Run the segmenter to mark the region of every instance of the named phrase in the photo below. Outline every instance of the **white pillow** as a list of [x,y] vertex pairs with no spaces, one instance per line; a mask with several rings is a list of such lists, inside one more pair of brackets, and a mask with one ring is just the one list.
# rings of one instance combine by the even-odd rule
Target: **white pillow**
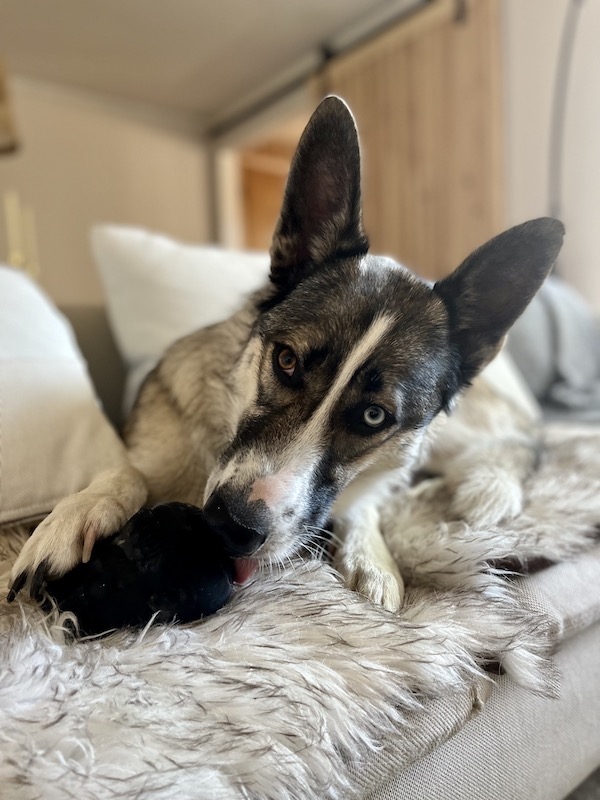
[[125,412],[130,409],[143,379],[173,342],[199,328],[222,321],[241,307],[247,295],[259,288],[268,280],[269,258],[266,253],[249,253],[222,249],[215,246],[192,246],[179,243],[162,235],[131,227],[104,225],[93,228],[91,237],[92,249],[105,288],[109,316],[119,348],[128,368],[124,405]]
[[44,516],[65,496],[85,487],[96,473],[124,458],[123,445],[99,408],[85,364],[79,352],[70,326],[36,285],[23,272],[0,265],[0,525]]

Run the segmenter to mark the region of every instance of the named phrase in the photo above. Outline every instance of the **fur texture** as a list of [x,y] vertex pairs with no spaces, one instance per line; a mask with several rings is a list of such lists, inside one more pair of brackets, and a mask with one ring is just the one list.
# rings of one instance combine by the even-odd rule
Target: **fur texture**
[[[344,588],[330,566],[314,560],[263,576],[239,592],[229,606],[202,623],[179,627],[155,626],[142,633],[121,632],[105,639],[69,643],[58,616],[45,617],[25,600],[0,605],[0,783],[10,800],[75,796],[84,800],[145,797],[154,800],[192,800],[352,798],[347,762],[368,757],[387,735],[410,739],[413,724],[428,724],[419,713],[423,699],[463,691],[485,676],[483,666],[497,661],[518,683],[549,694],[557,689],[548,654],[559,634],[555,622],[518,605],[510,586],[489,563],[568,558],[590,546],[600,517],[600,433],[577,435],[548,431],[539,465],[525,486],[524,511],[518,519],[483,530],[455,518],[447,484],[440,478],[428,479],[386,506],[382,519],[387,543],[402,564],[407,584],[404,608],[394,616]],[[0,554],[5,562],[2,589],[26,530],[1,535]]]

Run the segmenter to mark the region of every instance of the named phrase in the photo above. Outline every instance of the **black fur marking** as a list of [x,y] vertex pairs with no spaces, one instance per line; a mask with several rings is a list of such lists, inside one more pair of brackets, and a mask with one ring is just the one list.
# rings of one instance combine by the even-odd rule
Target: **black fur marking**
[[371,368],[365,376],[363,390],[366,393],[374,393],[382,391],[384,387],[384,382],[382,373],[376,368]]
[[318,347],[310,350],[304,359],[304,368],[307,372],[320,367],[332,356],[332,350],[328,347]]
[[457,351],[453,350],[450,356],[453,366],[448,373],[446,382],[443,387],[441,401],[439,410],[449,414],[452,400],[461,388],[460,377],[460,358]]
[[299,279],[295,282],[288,282],[280,283],[274,279],[273,274],[271,274],[270,280],[273,286],[273,290],[271,294],[259,301],[256,306],[259,314],[266,313],[281,304],[301,281],[310,276],[318,266],[312,263],[308,263],[303,265],[299,265],[297,269]]
[[315,470],[312,484],[309,491],[311,499],[310,513],[312,518],[310,523],[323,528],[328,518],[329,512],[339,490],[335,476],[338,463],[333,453],[327,452],[322,457]]
[[[341,281],[340,268],[344,262],[356,263],[356,260],[367,254],[370,246],[366,240],[363,246],[336,252],[335,257],[322,263],[317,263],[313,261],[300,262],[292,266],[286,280],[280,281],[272,272],[270,276],[271,292],[257,300],[256,307],[259,314],[265,313],[275,308],[285,301],[295,289],[302,285],[306,280],[317,273],[324,274],[329,271],[334,281]],[[369,326],[365,320],[365,329]],[[292,273],[294,277],[290,277]]]
[[261,410],[264,409],[265,413],[258,416],[247,416],[241,419],[237,429],[236,435],[233,441],[223,454],[223,459],[227,460],[231,454],[235,453],[238,447],[245,446],[248,442],[260,441],[272,425],[272,414],[276,413],[278,409],[275,405],[271,405],[261,404]]

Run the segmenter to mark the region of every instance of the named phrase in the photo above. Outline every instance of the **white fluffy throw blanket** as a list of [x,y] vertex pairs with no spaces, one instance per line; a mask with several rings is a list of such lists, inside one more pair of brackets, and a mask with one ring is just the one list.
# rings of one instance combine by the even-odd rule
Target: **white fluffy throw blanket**
[[[391,615],[343,588],[331,568],[320,562],[302,564],[286,572],[261,576],[212,619],[188,626],[153,627],[143,632],[122,632],[106,638],[69,643],[57,617],[47,618],[30,603],[0,604],[0,792],[6,800],[128,798],[224,800],[235,798],[351,798],[347,761],[365,756],[387,735],[411,737],[409,719],[425,698],[463,691],[482,678],[484,664],[496,661],[517,681],[537,691],[550,691],[547,652],[552,643],[552,622],[520,606],[507,583],[489,565],[508,558],[566,558],[588,547],[600,517],[600,434],[579,435],[550,434],[540,467],[528,486],[526,511],[509,525],[485,531],[470,530],[463,522],[446,521],[447,498],[443,485],[435,481],[422,484],[386,518],[386,536],[401,564],[409,586],[401,614]],[[10,562],[22,540],[22,533],[0,533],[0,557]],[[0,589],[5,594],[6,575]]]

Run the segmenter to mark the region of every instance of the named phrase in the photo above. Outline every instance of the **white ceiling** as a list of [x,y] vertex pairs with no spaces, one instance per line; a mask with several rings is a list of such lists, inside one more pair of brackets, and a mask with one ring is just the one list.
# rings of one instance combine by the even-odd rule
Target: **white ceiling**
[[218,119],[225,109],[240,103],[250,93],[313,54],[325,42],[364,21],[370,15],[390,15],[398,9],[400,0],[0,0],[0,55],[12,73],[98,91],[194,113],[204,120]]

